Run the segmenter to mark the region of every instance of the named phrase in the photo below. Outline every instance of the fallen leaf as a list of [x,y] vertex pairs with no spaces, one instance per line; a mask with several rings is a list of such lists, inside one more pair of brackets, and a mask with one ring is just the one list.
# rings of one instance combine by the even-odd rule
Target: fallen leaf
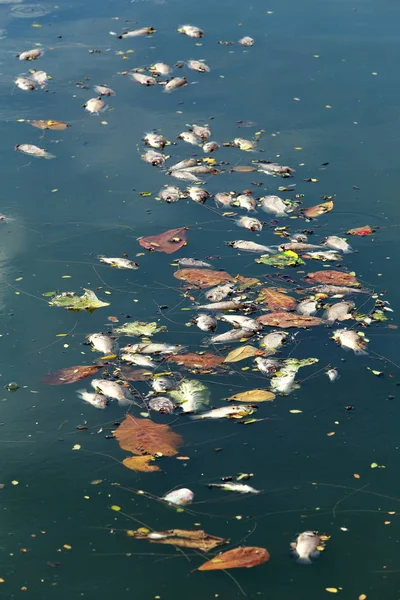
[[352,475],[354,476],[353,477],[357,479],[360,479],[360,475],[356,473]]
[[363,594],[361,594],[358,598],[358,600],[367,600],[367,595]]
[[266,549],[258,547],[239,547],[220,554],[205,563],[198,568],[199,571],[220,570],[235,568],[250,568],[269,561],[270,555]]
[[255,262],[260,264],[264,264],[278,268],[291,267],[297,267],[295,266],[306,264],[298,255],[297,253],[290,250],[286,250],[288,251],[281,252],[272,256],[267,255],[263,255],[259,258],[255,258]]
[[155,322],[146,323],[146,322],[135,321],[126,323],[119,327],[114,329],[114,333],[129,336],[151,336],[162,331],[166,330],[166,326],[159,326],[159,324]]
[[330,437],[336,435],[336,432],[331,432],[327,433],[327,436]]
[[230,401],[249,402],[250,403],[267,401],[271,401],[276,397],[273,393],[263,389],[256,389],[234,394],[226,399]]
[[193,353],[190,353],[182,355],[173,355],[166,357],[165,361],[170,361],[190,368],[201,369],[205,369],[217,367],[224,363],[224,357],[210,353],[199,354]]
[[327,587],[329,588],[325,588],[327,592],[334,593],[338,593],[339,590],[337,588],[331,587]]
[[80,311],[85,310],[89,312],[92,312],[102,307],[109,306],[110,304],[99,299],[93,291],[84,288],[84,293],[82,296],[78,296],[73,292],[65,292],[55,295],[49,303],[50,306],[62,307],[70,311]]
[[310,207],[304,210],[303,213],[307,218],[315,218],[324,214],[332,210],[334,206],[334,204],[332,200],[329,201],[324,203],[318,204],[312,207]]
[[42,378],[42,382],[49,385],[57,385],[70,384],[94,375],[104,367],[97,365],[81,365],[62,369],[47,374]]
[[131,415],[127,414],[124,420],[115,432],[115,437],[118,441],[121,448],[129,451],[136,455],[161,453],[166,456],[172,456],[178,453],[177,447],[183,444],[183,440],[181,436],[173,431],[168,425],[154,423],[151,419],[135,418]]
[[70,126],[67,124],[59,121],[51,120],[28,120],[27,122],[33,126],[40,129],[45,130],[64,130],[68,128]]
[[221,545],[229,543],[226,539],[207,534],[204,530],[191,530],[173,529],[160,532],[156,531],[148,532],[143,531],[143,528],[133,532],[132,537],[149,541],[151,543],[175,545],[174,546],[198,549],[204,552],[208,552]]
[[293,414],[299,414],[303,412],[303,411],[296,409],[291,409],[289,412]]
[[271,288],[262,288],[258,298],[258,302],[262,302],[264,304],[272,311],[280,311],[284,310],[291,311],[296,309],[297,301],[293,298],[283,293],[276,291]]
[[298,315],[293,313],[281,312],[273,312],[257,317],[256,320],[265,325],[283,328],[297,327],[298,328],[304,328],[321,325],[324,321],[320,318],[303,315]]
[[111,510],[118,512],[121,510],[121,507],[117,505],[113,505],[109,508],[111,508]]
[[246,165],[243,166],[239,165],[237,166],[233,166],[230,170],[230,171],[235,172],[246,173],[256,171],[256,168],[252,166]]
[[240,285],[240,289],[245,289],[249,287],[257,284],[260,283],[259,279],[251,277],[247,277],[239,275],[234,278]]
[[136,369],[125,365],[121,365],[120,369],[118,371],[117,375],[125,380],[132,381],[147,381],[152,379],[153,375],[151,371],[144,369]]
[[202,288],[212,287],[213,286],[230,282],[234,280],[232,276],[226,272],[207,269],[185,268],[174,272],[174,277],[179,280],[184,281]]
[[169,392],[169,394],[176,402],[180,404],[183,412],[195,412],[206,405],[208,405],[210,401],[210,394],[208,388],[201,382],[197,380],[183,379],[181,381],[175,390]]
[[132,470],[142,472],[153,472],[160,471],[160,468],[156,465],[150,463],[154,462],[155,458],[150,455],[144,455],[142,456],[136,456],[125,458],[122,462],[124,466]]
[[152,251],[163,252],[169,254],[176,252],[184,246],[186,242],[186,235],[187,227],[178,228],[169,230],[154,236],[143,237],[138,240],[140,245],[148,250]]
[[258,349],[254,347],[249,345],[245,345],[237,348],[233,350],[228,354],[224,360],[225,363],[237,362],[253,356],[258,352]]
[[366,225],[366,226],[354,228],[347,231],[346,234],[351,235],[355,235],[363,237],[363,236],[372,235],[375,231],[375,229],[373,229],[368,225]]
[[72,448],[72,450],[76,451],[81,449],[81,445],[77,444],[75,444]]
[[323,270],[307,274],[306,282],[314,284],[315,283],[334,285],[354,287],[358,287],[361,285],[353,274],[335,270],[329,269],[325,269]]
[[370,467],[373,469],[378,468],[379,465],[377,463],[373,462],[374,463],[371,463]]

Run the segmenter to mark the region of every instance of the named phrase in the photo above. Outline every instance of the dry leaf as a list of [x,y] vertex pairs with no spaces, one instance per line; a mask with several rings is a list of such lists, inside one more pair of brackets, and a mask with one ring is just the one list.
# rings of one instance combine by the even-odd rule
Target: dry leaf
[[329,588],[325,588],[327,592],[334,593],[338,593],[339,590],[337,588],[331,587],[327,587]]
[[221,545],[229,543],[226,539],[207,534],[204,530],[191,530],[173,529],[160,532],[154,531],[150,532],[146,532],[141,529],[133,532],[133,537],[140,539],[144,539],[152,543],[167,544],[182,547],[198,549],[204,552],[210,551]]
[[220,554],[205,563],[198,568],[199,571],[220,570],[236,568],[250,568],[259,565],[270,560],[270,555],[266,549],[258,547],[239,547]]
[[242,166],[238,165],[239,166],[233,166],[230,170],[230,171],[235,172],[246,173],[256,171],[256,167],[251,166],[247,165]]
[[361,237],[373,234],[376,231],[373,229],[368,225],[364,226],[351,229],[346,232],[349,235],[354,235],[361,236]]
[[125,380],[132,381],[145,381],[150,380],[154,377],[151,371],[144,369],[136,369],[125,365],[121,365],[120,369],[116,373],[119,377]]
[[237,348],[231,351],[225,358],[224,362],[227,363],[237,362],[253,356],[258,353],[258,349],[254,347],[249,345],[245,345]]
[[332,210],[334,206],[334,205],[333,201],[329,201],[324,203],[318,204],[312,207],[310,207],[304,210],[303,213],[307,218],[314,218],[322,215]]
[[151,464],[155,460],[153,456],[149,455],[142,456],[136,456],[125,458],[123,461],[123,465],[128,468],[135,471],[146,472],[151,472],[160,471],[160,469],[157,465]]
[[64,130],[68,128],[70,126],[67,124],[59,121],[51,120],[28,120],[27,122],[33,126],[40,129],[45,130]]
[[193,353],[190,353],[182,355],[173,355],[169,356],[164,360],[170,361],[189,368],[200,369],[207,369],[217,367],[224,363],[224,357],[210,353],[199,354]]
[[262,315],[256,318],[257,321],[265,325],[283,328],[288,328],[292,327],[303,328],[320,325],[324,322],[321,318],[282,312],[274,312],[268,314]]
[[157,235],[140,238],[138,241],[141,246],[149,250],[171,254],[177,251],[185,245],[186,241],[186,235],[187,227],[178,228],[169,230]]
[[360,475],[356,473],[352,475],[354,476],[353,477],[357,479],[360,479]]
[[290,311],[295,310],[297,302],[294,298],[283,293],[275,291],[271,288],[264,288],[260,290],[260,294],[257,301],[264,303],[271,311],[283,311],[281,310]]
[[358,600],[367,600],[367,595],[365,594],[361,594],[358,598]]
[[83,365],[61,369],[47,374],[42,378],[42,382],[51,385],[57,385],[70,384],[96,374],[99,370],[103,369],[103,366],[93,365],[87,366]]
[[231,275],[226,272],[207,269],[186,268],[178,270],[174,274],[174,278],[184,281],[202,288],[213,287],[211,286],[227,283],[233,281],[234,279]]
[[184,443],[181,436],[173,431],[169,426],[155,423],[149,419],[145,418],[135,418],[128,413],[124,420],[115,432],[115,437],[118,441],[121,448],[138,455],[145,454],[152,454],[160,453],[166,456],[172,456],[178,453],[177,448]]
[[359,287],[360,285],[355,276],[349,273],[334,270],[330,269],[325,269],[323,270],[307,274],[307,278],[306,281],[313,284],[317,283],[341,286]]
[[249,402],[250,403],[267,401],[271,401],[276,397],[273,393],[266,390],[260,389],[256,389],[234,394],[226,399],[230,401]]

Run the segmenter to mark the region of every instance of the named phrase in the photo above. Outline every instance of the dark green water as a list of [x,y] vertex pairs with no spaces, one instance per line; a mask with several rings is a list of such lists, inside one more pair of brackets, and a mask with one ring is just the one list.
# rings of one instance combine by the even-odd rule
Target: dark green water
[[[142,133],[156,127],[171,141],[190,123],[209,123],[218,142],[264,130],[259,145],[262,155],[221,147],[214,158],[238,165],[261,157],[297,168],[294,180],[266,177],[259,173],[226,173],[206,181],[210,193],[253,188],[255,196],[277,193],[278,185],[294,182],[307,207],[319,202],[322,195],[335,195],[335,209],[311,224],[301,220],[279,219],[295,231],[313,227],[312,242],[367,223],[380,228],[374,236],[349,240],[358,252],[345,256],[344,265],[398,310],[400,295],[398,279],[398,89],[399,10],[395,1],[277,2],[219,2],[187,3],[180,1],[100,2],[43,4],[51,12],[41,18],[11,18],[9,4],[0,5],[1,23],[8,34],[1,42],[1,212],[14,220],[1,224],[0,339],[2,385],[14,380],[22,386],[15,394],[3,390],[1,408],[1,503],[2,515],[0,567],[1,591],[9,597],[51,599],[128,597],[170,600],[242,597],[238,587],[223,573],[191,573],[205,559],[188,550],[186,557],[169,546],[148,545],[106,528],[133,529],[138,523],[110,510],[111,504],[156,530],[200,525],[209,533],[270,550],[271,562],[253,569],[232,571],[248,598],[315,600],[330,596],[324,588],[335,587],[343,599],[400,598],[398,574],[382,572],[400,569],[398,518],[400,492],[398,442],[398,367],[373,355],[357,357],[334,345],[325,326],[300,331],[282,356],[318,357],[319,364],[300,371],[303,387],[292,394],[260,405],[257,416],[269,419],[243,427],[229,420],[193,422],[189,417],[154,417],[157,422],[171,423],[186,440],[181,452],[189,461],[164,460],[161,474],[138,474],[117,463],[127,455],[109,435],[115,421],[124,419],[124,411],[114,403],[102,412],[82,403],[75,393],[89,381],[54,388],[40,382],[46,372],[78,364],[89,364],[97,358],[84,343],[87,333],[109,330],[108,315],[146,321],[158,319],[169,329],[156,340],[184,344],[194,351],[201,349],[206,334],[184,326],[193,313],[180,310],[191,306],[174,274],[174,257],[210,258],[214,268],[261,278],[277,271],[254,263],[254,256],[229,249],[224,242],[240,238],[273,245],[278,239],[268,227],[259,236],[237,227],[233,220],[215,213],[212,199],[203,207],[187,199],[169,206],[154,199],[167,179],[163,172],[140,161]],[[169,63],[203,57],[212,69],[209,75],[185,70],[190,85],[169,95],[131,83],[119,72],[162,60]],[[141,249],[136,238],[188,224],[188,246],[172,257],[157,252],[138,257],[139,271],[118,271],[98,264],[97,255],[134,257]],[[100,288],[97,294],[112,304],[92,314],[72,313],[48,305],[44,292]],[[199,376],[210,388],[213,405],[232,393],[266,385],[263,375],[240,369],[248,363],[235,363],[236,374]],[[33,65],[53,75],[46,91],[26,92],[13,88],[14,77],[28,69],[14,55],[40,42],[48,52]],[[310,528],[330,536],[325,553],[309,568],[300,566],[290,557],[289,544],[298,533]],[[175,486],[188,486],[196,493],[192,514],[181,513],[122,488],[140,489],[160,497]],[[398,363],[398,330],[387,328],[388,322],[365,329],[371,351]],[[266,492],[250,498],[207,489],[207,483],[242,472],[255,473],[249,484]],[[113,110],[91,118],[81,107],[94,94],[75,85],[88,77],[87,85],[108,83],[118,94],[108,101]],[[108,33],[122,30],[126,18],[158,29],[153,37],[119,40]],[[72,124],[67,131],[41,133],[19,119],[58,119]],[[21,142],[42,145],[58,158],[46,162],[12,151]],[[175,31],[186,21],[207,31],[200,45]],[[234,40],[249,34],[257,40],[253,48],[218,45],[219,40]],[[175,161],[188,157],[194,148],[182,142],[167,149]],[[323,371],[328,364],[338,367],[341,378],[332,386]],[[253,127],[237,129],[239,120],[255,122]],[[316,260],[305,271],[323,269]],[[136,389],[145,394],[148,384],[139,382]],[[125,60],[116,52],[134,49]],[[366,367],[385,372],[377,378]],[[159,316],[158,304],[170,307]],[[387,468],[370,469],[373,461]],[[87,421],[88,431],[75,429]]]

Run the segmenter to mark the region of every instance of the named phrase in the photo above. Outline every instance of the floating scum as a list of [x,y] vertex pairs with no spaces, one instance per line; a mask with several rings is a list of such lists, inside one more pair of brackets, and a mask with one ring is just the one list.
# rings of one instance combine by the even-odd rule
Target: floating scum
[[[295,392],[301,402],[300,388],[311,377],[321,375],[321,387],[337,380],[339,371],[319,364],[319,356],[297,357],[297,344],[316,327],[323,329],[333,361],[339,361],[342,350],[352,351],[363,366],[371,347],[364,330],[368,327],[384,327],[390,311],[389,304],[365,286],[361,276],[346,267],[354,250],[360,250],[377,231],[368,224],[332,234],[328,225],[337,200],[327,195],[318,202],[282,183],[283,178],[299,182],[295,167],[278,163],[263,150],[263,130],[250,139],[238,136],[225,140],[205,122],[180,125],[172,142],[159,130],[143,132],[139,153],[151,185],[154,169],[166,178],[164,187],[141,193],[143,202],[164,201],[176,215],[176,228],[138,231],[136,254],[140,254],[140,266],[115,247],[110,258],[102,255],[96,257],[103,267],[127,272],[136,280],[147,283],[141,271],[152,254],[193,253],[179,258],[167,268],[171,286],[180,294],[181,308],[189,311],[188,339],[199,340],[186,346],[176,342],[168,321],[155,320],[153,306],[145,320],[134,318],[107,331],[92,330],[90,314],[98,310],[111,320],[111,305],[96,288],[51,293],[48,306],[83,313],[82,322],[86,323],[85,339],[90,348],[84,364],[67,365],[42,377],[47,385],[71,385],[86,379],[93,390],[80,389],[70,395],[70,401],[106,411],[111,402],[117,402],[122,416],[112,435],[124,455],[122,465],[149,484],[163,472],[166,478],[173,459],[185,459],[180,453],[185,444],[183,424],[207,429],[209,421],[220,420],[221,430],[243,435],[245,425],[264,427],[273,406]],[[134,93],[152,94],[160,91],[182,93],[195,76],[213,82],[213,64],[207,60],[207,33],[196,25],[180,25],[176,32],[186,37],[187,54],[181,64],[171,66],[160,61],[124,72],[126,86],[135,81]],[[215,257],[199,256],[191,235],[198,225],[181,223],[179,210],[175,205],[181,202],[192,202],[195,210],[212,212],[214,217],[228,223],[241,239],[224,239],[229,257],[227,270],[217,268]],[[129,535],[136,540],[208,552],[230,542],[201,529],[191,530],[175,527],[167,530],[137,529]],[[259,567],[270,560],[269,551],[261,547],[242,545],[210,557],[198,567],[198,571]],[[118,97],[108,85],[96,85],[83,105],[82,118],[96,118],[109,107],[103,97],[115,99],[115,118],[118,118]],[[299,562],[307,563],[316,556],[321,539],[317,531],[300,533],[293,545]],[[22,92],[44,89],[50,77],[43,71],[32,70],[24,75],[15,74],[15,86]],[[116,43],[123,47],[128,39],[144,45],[158,33],[150,25],[113,34]],[[47,130],[68,133],[69,124],[56,120],[38,119],[20,119],[33,127],[26,129],[35,135]],[[166,508],[190,505],[194,493],[186,487],[167,493],[162,499]],[[17,144],[14,149],[32,158],[56,158],[45,149],[32,143]],[[237,494],[258,495],[259,490],[247,484],[223,482],[210,485]],[[255,172],[262,180],[260,190],[236,189],[237,172],[251,184]],[[236,393],[227,395],[225,383],[238,374],[246,384]],[[19,53],[19,61],[37,61],[45,52],[39,47]],[[255,40],[246,35],[236,42],[250,57]],[[235,257],[246,254],[250,260],[245,272],[237,273]],[[192,57],[194,40],[200,40],[206,56],[198,60]],[[210,374],[220,376],[212,391],[207,384]],[[299,380],[299,370],[305,368],[311,375]],[[366,301],[374,306],[364,314]],[[353,236],[354,249],[346,237]],[[194,329],[201,337],[189,336]],[[225,151],[223,162],[217,157]]]

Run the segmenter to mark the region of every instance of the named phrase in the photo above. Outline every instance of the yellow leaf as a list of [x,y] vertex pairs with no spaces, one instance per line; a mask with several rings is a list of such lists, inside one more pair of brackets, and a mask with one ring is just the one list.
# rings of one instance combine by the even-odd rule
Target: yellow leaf
[[105,356],[104,356],[100,358],[100,359],[104,361],[107,360],[115,359],[117,355],[113,354]]
[[215,158],[205,157],[207,158],[203,158],[203,162],[207,163],[209,165],[214,165],[216,164],[216,160]]
[[357,479],[360,479],[360,475],[356,473],[352,475],[354,476],[353,477]]
[[302,411],[297,409],[293,409],[289,411],[290,413],[294,414],[298,414],[302,413]]
[[55,337],[64,337],[68,335],[67,333],[60,333],[55,335],[57,336]]
[[128,468],[135,471],[146,472],[151,472],[160,471],[160,469],[157,465],[151,464],[155,460],[153,456],[149,455],[142,456],[135,456],[127,458],[123,460],[123,465]]
[[273,393],[263,389],[256,389],[232,395],[226,400],[232,401],[247,402],[251,403],[254,402],[271,401],[276,397]]
[[103,480],[93,480],[91,483],[91,485],[97,485],[101,484]]
[[335,435],[337,433],[335,432],[331,432],[327,433],[328,434],[326,435],[330,437]]
[[243,360],[250,357],[254,356],[258,351],[255,347],[249,345],[245,345],[237,348],[231,351],[226,357],[224,361],[225,363],[236,362]]
[[371,463],[370,467],[373,469],[376,468],[378,468],[379,465],[375,462]]
[[73,276],[67,275],[63,275],[62,278],[65,279],[70,278]]
[[358,600],[367,600],[367,595],[365,594],[361,594],[358,598]]
[[42,26],[42,25],[38,23],[34,23],[33,22],[32,27],[37,28],[43,27]]
[[117,512],[121,510],[121,507],[117,505],[113,505],[109,508],[112,508],[110,509]]
[[16,480],[12,480],[11,483],[12,485],[16,486],[20,483]]
[[72,449],[72,450],[76,451],[81,449],[81,445],[77,444],[73,446]]
[[337,588],[331,587],[327,587],[329,588],[325,588],[327,592],[334,593],[338,593],[339,590]]
[[64,544],[63,547],[64,549],[71,550],[72,548],[73,547],[67,544]]

